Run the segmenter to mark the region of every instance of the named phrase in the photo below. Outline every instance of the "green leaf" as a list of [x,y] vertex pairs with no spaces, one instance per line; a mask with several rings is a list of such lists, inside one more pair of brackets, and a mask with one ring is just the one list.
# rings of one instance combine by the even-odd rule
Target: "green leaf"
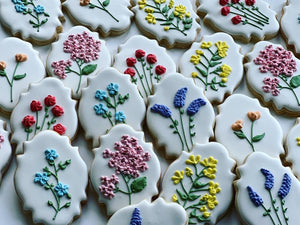
[[189,200],[192,201],[193,201],[200,197],[202,195],[189,194],[188,197]]
[[168,127],[173,128],[174,128],[174,125],[172,124]]
[[192,26],[192,24],[185,24],[184,27],[186,30],[190,29]]
[[290,85],[292,88],[296,88],[300,86],[300,75],[299,75],[292,77],[292,79],[290,81]]
[[44,16],[49,17],[51,16],[47,13],[45,12],[44,12]]
[[172,21],[166,21],[165,23],[159,24],[163,26],[168,26],[172,24]]
[[53,205],[53,202],[52,201],[48,201],[48,205],[51,206]]
[[190,134],[192,138],[193,137],[196,135],[196,132],[194,132]]
[[145,177],[141,177],[136,179],[131,183],[130,187],[132,192],[132,193],[136,193],[140,192],[146,187],[147,183],[147,178]]
[[213,61],[217,61],[223,58],[218,55],[216,55],[212,57],[211,60]]
[[183,193],[177,189],[176,190],[176,191],[181,199],[182,200],[187,200],[187,198],[186,194]]
[[207,77],[208,76],[207,72],[196,66],[195,68],[200,72],[202,76]]
[[67,198],[70,199],[71,199],[71,194],[69,193],[67,193]]
[[265,134],[264,132],[263,134],[254,136],[252,139],[253,142],[257,142],[264,138]]
[[263,215],[264,216],[266,216],[270,214],[268,212],[264,212]]
[[49,20],[47,18],[43,20],[42,20],[40,25],[46,24],[45,23]]
[[208,185],[207,183],[202,183],[199,181],[195,183],[194,182],[193,187],[199,189],[197,188],[201,188],[204,187]]
[[26,72],[25,74],[17,75],[15,75],[13,79],[16,80],[20,80],[26,77]]
[[92,73],[96,70],[97,66],[97,64],[88,64],[90,65],[86,65],[82,70],[82,75],[88,75]]
[[180,109],[180,114],[184,114],[184,109]]
[[193,217],[196,217],[196,209],[195,209],[189,214]]
[[110,2],[110,0],[106,0],[102,3],[104,7],[108,6]]
[[188,18],[188,20],[187,18],[185,22],[188,24],[191,24],[193,22],[193,18]]
[[50,189],[50,186],[46,184],[44,187],[47,191],[48,190]]
[[168,5],[166,4],[162,9],[162,13],[166,13],[168,9]]
[[93,9],[94,7],[95,9],[95,5],[90,3],[89,6],[89,8]]
[[189,119],[190,122],[193,122],[194,121],[194,117],[190,116]]
[[203,222],[211,220],[209,218],[205,218],[203,215],[199,215],[197,218],[199,222]]
[[179,132],[175,130],[174,129],[173,134],[177,134]]
[[210,62],[209,65],[211,67],[213,67],[217,65],[223,63],[221,62]]
[[189,220],[188,224],[197,224],[197,223],[192,221],[190,217]]
[[6,76],[6,72],[4,70],[0,70],[0,76]]
[[216,84],[217,83],[216,78],[217,77],[214,77],[211,82],[214,84]]
[[71,203],[72,202],[68,202],[63,206],[66,208],[70,207]]
[[246,137],[243,132],[239,131],[234,131],[234,133],[237,137],[241,139],[245,139]]
[[212,82],[210,85],[211,89],[214,89],[212,90],[217,91],[218,90]]
[[174,13],[172,12],[169,17],[168,20],[173,20],[174,18]]
[[174,121],[175,126],[179,126],[177,125],[179,124],[177,120],[174,120]]
[[219,85],[221,87],[227,87],[227,86],[224,82],[220,82]]

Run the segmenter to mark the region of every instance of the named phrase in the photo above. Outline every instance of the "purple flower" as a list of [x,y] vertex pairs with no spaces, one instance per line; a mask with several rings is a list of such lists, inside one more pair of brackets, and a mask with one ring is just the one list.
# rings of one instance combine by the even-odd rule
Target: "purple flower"
[[54,161],[54,159],[55,159],[59,156],[54,149],[49,149],[51,150],[47,149],[46,148],[45,153],[46,159],[50,161]]
[[175,95],[174,100],[174,105],[176,108],[180,108],[184,106],[185,104],[186,95],[187,89],[186,87],[179,89]]
[[63,183],[58,183],[54,189],[59,197],[61,197],[68,194],[68,192],[69,186],[67,185],[61,184]]
[[135,208],[132,214],[131,221],[130,220],[130,225],[142,225],[142,219],[140,215],[140,210],[137,208]]
[[291,180],[290,176],[286,173],[285,172],[282,182],[282,184],[278,192],[278,196],[282,199],[284,199],[288,194],[290,190],[291,186]]
[[49,179],[49,178],[46,172],[41,173],[37,172],[39,173],[36,173],[34,180],[35,183],[38,183],[42,186],[44,186],[47,182]]
[[265,177],[266,179],[265,183],[265,187],[267,190],[271,190],[273,188],[274,182],[274,178],[273,174],[269,171],[265,169],[262,168],[261,171]]
[[151,108],[151,111],[155,113],[158,113],[163,116],[163,117],[168,118],[172,116],[172,114],[170,110],[167,106],[158,104],[154,104]]
[[193,116],[194,115],[199,111],[200,107],[206,105],[206,103],[202,98],[198,98],[198,99],[193,100],[190,104],[187,109],[187,113],[189,116]]
[[248,193],[251,200],[255,205],[256,206],[258,207],[262,205],[263,203],[263,201],[261,197],[249,186],[247,186]]

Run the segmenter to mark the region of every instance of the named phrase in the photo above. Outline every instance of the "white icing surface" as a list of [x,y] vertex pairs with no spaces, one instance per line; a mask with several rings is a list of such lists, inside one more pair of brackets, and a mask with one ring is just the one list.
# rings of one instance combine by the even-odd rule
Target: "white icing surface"
[[[139,8],[138,1],[140,0],[133,0],[135,6],[131,9],[135,12],[135,21],[140,29],[147,35],[153,36],[160,42],[167,42],[167,45],[173,46],[174,44],[178,44],[178,45],[182,44],[186,45],[193,42],[197,38],[197,34],[200,30],[200,26],[196,20],[199,19],[196,13],[194,12],[193,7],[190,1],[180,0],[174,0],[174,7],[180,5],[180,4],[186,7],[186,12],[190,12],[190,16],[193,20],[192,25],[190,29],[184,31],[186,35],[176,30],[172,30],[164,31],[164,26],[160,25],[164,21],[159,21],[157,20],[156,24],[149,23],[145,18],[148,14],[143,10],[149,6],[142,9]],[[161,14],[156,13],[152,14],[157,18],[165,18]],[[154,0],[148,0],[147,3],[149,5],[155,6]],[[162,4],[161,8],[169,4],[170,0],[168,0]],[[176,16],[174,21],[177,21]],[[174,11],[174,8],[172,8],[172,11]],[[168,15],[170,15],[171,9],[170,11]],[[170,28],[172,27],[170,24]]]
[[[255,27],[248,24],[243,26],[242,21],[239,25],[234,25],[230,19],[236,15],[231,14],[231,13],[226,16],[221,15],[221,10],[223,6],[219,4],[219,0],[197,0],[200,4],[198,9],[198,13],[205,14],[204,19],[204,23],[210,23],[219,30],[223,31],[236,37],[243,40],[243,41],[248,42],[252,39],[259,40],[263,40],[267,36],[274,36],[278,33],[279,29],[279,24],[276,18],[276,12],[270,9],[269,5],[270,4],[262,0],[256,0],[254,6],[258,7],[263,14],[269,18],[269,24],[265,24],[261,30]],[[241,0],[240,2],[246,2]]]
[[[43,131],[38,134],[29,142],[24,142],[24,154],[17,156],[17,168],[15,174],[15,187],[18,195],[24,204],[24,210],[28,210],[32,211],[33,221],[35,223],[41,223],[50,225],[65,225],[70,223],[75,216],[79,216],[81,212],[81,208],[80,203],[86,199],[85,189],[88,183],[88,171],[86,165],[80,156],[78,151],[78,147],[71,147],[69,138],[58,135],[56,132],[50,131]],[[61,197],[61,206],[70,200],[71,204],[70,207],[61,209],[58,213],[56,219],[52,220],[55,213],[54,209],[46,203],[51,200],[56,207],[56,201],[51,191],[46,189],[38,183],[34,183],[35,174],[38,172],[42,173],[46,165],[53,172],[53,167],[49,165],[45,157],[45,149],[53,149],[57,151],[58,156],[54,161],[56,165],[61,162],[71,159],[71,163],[63,170],[59,170],[57,173],[59,181],[63,184],[67,184],[69,187],[68,191],[71,195],[71,199],[66,198],[66,196]],[[48,181],[49,184],[53,183],[56,187],[56,180],[51,176]]]
[[[231,171],[235,164],[234,160],[230,158],[226,149],[221,144],[212,142],[207,144],[196,144],[193,149],[191,153],[183,152],[178,159],[171,164],[168,168],[164,176],[162,184],[162,191],[160,197],[164,198],[167,202],[172,202],[172,198],[173,194],[176,194],[180,203],[183,204],[183,202],[177,194],[176,189],[181,190],[180,184],[174,184],[171,178],[174,174],[175,171],[185,170],[186,166],[192,169],[195,175],[195,171],[193,165],[186,164],[186,160],[189,159],[190,155],[201,155],[201,161],[205,158],[213,157],[213,158],[218,160],[216,167],[217,171],[214,179],[210,179],[206,177],[201,178],[199,181],[202,183],[207,183],[210,181],[212,181],[219,184],[221,191],[215,195],[218,203],[213,210],[207,210],[212,213],[209,218],[210,220],[209,224],[215,224],[221,216],[225,214],[232,202],[233,198],[233,188],[232,183],[235,177],[235,176]],[[187,191],[192,185],[192,183],[185,173],[182,182]],[[196,191],[198,192],[193,192],[193,194],[202,196],[210,193],[207,191]],[[198,197],[195,201],[188,201],[185,207],[196,204],[200,201]],[[192,212],[192,208],[186,210],[188,215]],[[198,174],[204,166],[202,166],[198,168]],[[197,215],[202,215],[201,211],[197,211]],[[194,217],[191,221],[195,221]],[[207,187],[203,188],[207,190]]]
[[239,211],[240,216],[247,225],[258,225],[256,224],[273,225],[273,224],[268,216],[263,216],[264,210],[262,206],[256,207],[250,199],[246,186],[250,186],[264,201],[264,205],[267,209],[271,208],[272,212],[272,216],[277,225],[278,223],[271,202],[269,194],[265,187],[265,183],[266,179],[260,170],[261,168],[269,170],[274,175],[274,185],[271,191],[273,196],[276,201],[275,205],[279,207],[278,214],[282,224],[285,224],[281,210],[280,199],[277,194],[280,188],[285,172],[291,177],[291,188],[288,195],[284,198],[285,202],[284,208],[287,208],[286,215],[288,218],[288,225],[295,225],[299,224],[299,214],[298,207],[300,199],[300,183],[292,173],[289,167],[283,167],[279,159],[272,158],[261,152],[257,152],[250,155],[247,159],[244,165],[241,166],[237,169],[240,175],[240,179],[235,183],[236,191],[236,207]]
[[[13,35],[20,35],[24,39],[32,41],[36,41],[42,44],[47,43],[55,36],[57,32],[57,28],[62,26],[60,19],[63,15],[61,8],[61,4],[60,0],[50,0],[52,1],[44,0],[33,0],[33,3],[37,6],[39,5],[44,7],[45,12],[49,14],[49,18],[42,15],[44,14],[37,14],[40,16],[40,20],[48,19],[48,21],[40,27],[39,32],[37,32],[37,29],[32,27],[33,25],[28,21],[32,20],[36,23],[36,20],[28,14],[24,16],[22,12],[16,12],[15,5],[12,0],[0,0],[0,17],[1,21],[5,27],[8,27]],[[32,5],[27,6],[32,10],[34,9]]]
[[279,155],[285,153],[282,145],[283,139],[283,133],[280,125],[274,117],[270,113],[269,109],[261,106],[258,100],[241,94],[234,94],[226,99],[224,103],[219,106],[219,113],[216,118],[215,135],[216,141],[224,145],[229,152],[230,156],[236,160],[238,165],[243,162],[247,155],[253,152],[251,145],[247,141],[246,139],[241,139],[236,136],[231,126],[238,120],[243,120],[243,126],[242,130],[248,139],[251,140],[251,122],[246,113],[260,111],[261,117],[253,123],[253,137],[265,133],[265,135],[259,142],[253,142],[254,149],[257,151],[263,152],[273,157],[279,158]]
[[[131,18],[133,17],[133,13],[128,9],[131,5],[129,0],[111,0],[109,4],[106,8],[119,22],[115,20],[107,13],[103,10],[96,8],[89,8],[89,6],[81,6],[79,0],[68,0],[63,3],[63,5],[71,15],[74,19],[84,26],[91,27],[92,30],[100,30],[106,34],[110,32],[121,32],[125,30],[130,26],[131,22]],[[91,0],[90,3],[100,6],[97,0]],[[99,1],[103,4],[103,0]]]
[[[109,50],[107,48],[104,40],[100,40],[98,34],[94,32],[90,32],[87,28],[80,26],[76,26],[71,28],[68,32],[60,33],[58,41],[53,43],[49,54],[47,60],[46,66],[48,74],[59,79],[63,82],[65,86],[72,89],[72,98],[79,99],[81,95],[81,89],[87,86],[87,77],[91,76],[95,76],[98,72],[111,65],[111,58]],[[78,70],[76,63],[70,57],[70,53],[65,53],[63,50],[63,44],[65,40],[67,40],[69,35],[83,34],[81,33],[86,32],[90,35],[89,36],[93,37],[95,41],[100,41],[101,45],[99,54],[99,58],[88,63],[83,64],[82,68],[87,65],[93,64],[97,64],[96,70],[87,76],[83,75],[81,78],[81,85],[80,89],[77,94],[76,92],[80,78],[81,77],[73,73],[68,73],[66,79],[60,79],[60,77],[54,74],[54,68],[50,65],[54,62],[62,60],[67,61],[65,60],[72,60],[72,65],[71,68],[76,71]]]
[[19,99],[20,94],[28,89],[28,85],[33,82],[38,82],[46,76],[45,69],[41,60],[39,56],[39,52],[33,49],[32,45],[29,43],[21,40],[17,38],[10,37],[0,40],[0,61],[5,61],[6,65],[5,71],[11,83],[14,71],[17,63],[14,55],[21,53],[27,55],[27,60],[19,63],[17,70],[15,75],[21,75],[25,73],[27,74],[23,79],[14,81],[12,91],[12,98],[13,102],[11,102],[10,97],[10,91],[11,89],[9,84],[5,77],[6,76],[1,76],[0,79],[1,86],[0,91],[0,108],[7,112],[11,112],[17,103]]
[[[261,65],[257,65],[252,61],[259,56],[260,51],[265,49],[265,47],[269,45],[273,45],[273,48],[280,47],[284,47],[281,45],[266,41],[262,41],[255,44],[253,49],[247,56],[249,62],[245,64],[246,71],[246,75],[247,83],[250,89],[255,93],[262,97],[265,103],[273,102],[272,106],[277,110],[287,111],[291,114],[298,115],[300,114],[300,105],[298,105],[296,99],[291,90],[285,89],[280,90],[280,94],[278,96],[274,96],[270,93],[266,93],[262,88],[264,84],[262,80],[266,77],[274,78],[273,74],[269,71],[262,73],[258,70]],[[297,71],[293,73],[293,77],[300,74],[300,60],[293,55],[293,59],[296,60],[296,65]],[[298,98],[300,102],[300,88],[294,88],[293,89]],[[286,86],[281,79],[278,78],[282,86]],[[288,83],[290,80],[288,78]]]
[[[180,74],[174,73],[176,74],[170,74],[160,83],[154,86],[154,95],[149,98],[149,105],[147,111],[147,125],[149,130],[156,139],[159,147],[164,147],[167,156],[172,158],[177,157],[181,154],[182,150],[181,146],[181,142],[177,135],[172,132],[175,130],[169,127],[172,122],[170,118],[166,118],[157,113],[151,112],[151,107],[155,104],[165,105],[171,110],[173,119],[179,121],[178,129],[181,130],[180,119],[178,108],[175,108],[173,101],[178,90],[185,87],[188,89],[186,94],[185,105],[182,109],[187,109],[191,102],[196,99],[201,98],[206,102],[206,105],[200,107],[199,111],[193,117],[195,126],[191,131],[196,133],[193,139],[193,143],[207,143],[212,135],[213,135],[214,115],[213,107],[204,95],[203,90],[195,85],[192,80],[187,78]],[[183,115],[183,126],[186,133],[188,146],[191,147],[189,132],[189,117],[185,111]]]
[[[115,83],[119,84],[119,93],[123,96],[129,93],[129,99],[122,104],[118,105],[117,112],[122,111],[124,112],[126,117],[125,122],[136,130],[142,130],[141,124],[142,124],[145,114],[145,105],[143,100],[140,96],[137,89],[136,85],[132,84],[127,75],[119,73],[116,69],[112,68],[107,68],[102,71],[96,76],[92,78],[88,78],[88,86],[82,90],[82,95],[79,106],[78,111],[78,115],[82,126],[85,131],[85,135],[86,139],[92,139],[93,143],[93,147],[97,147],[99,144],[99,136],[104,134],[111,128],[111,124],[107,118],[105,120],[101,115],[97,115],[94,109],[94,105],[98,105],[101,103],[106,106],[106,103],[95,98],[96,91],[101,90],[106,91],[108,97],[107,86],[111,83]],[[112,121],[114,121],[114,113],[112,109],[108,109],[113,113],[112,117]]]
[[281,18],[281,29],[284,34],[286,37],[286,41],[288,45],[293,45],[295,48],[297,54],[300,54],[300,44],[299,40],[300,32],[300,24],[298,18],[300,15],[299,10],[300,12],[300,1],[296,0],[289,0],[287,1],[288,5],[283,8],[283,14]]
[[[141,35],[136,35],[127,40],[124,44],[120,45],[119,49],[119,53],[114,56],[114,63],[113,67],[117,68],[122,74],[128,67],[125,59],[132,57],[136,59],[135,55],[135,51],[139,49],[144,50],[146,54],[145,57],[145,61],[148,54],[153,54],[157,57],[157,61],[153,67],[153,76],[156,76],[155,70],[155,66],[160,65],[164,66],[166,69],[166,73],[160,75],[161,79],[159,82],[169,73],[173,73],[176,72],[176,65],[171,57],[167,54],[166,49],[159,46],[157,41],[149,39]],[[147,98],[140,79],[138,77],[138,73],[133,77],[137,79],[137,85],[139,89],[143,96],[145,102],[147,102]],[[137,61],[135,65],[142,76],[143,73],[143,68],[140,62]],[[151,89],[153,90],[149,79],[149,73],[146,69],[146,74],[148,78],[148,82]],[[147,84],[144,77],[143,82],[148,94]],[[153,78],[153,83],[158,83],[156,79]],[[147,61],[145,66],[148,67]]]
[[0,184],[1,184],[3,172],[9,161],[11,157],[12,151],[12,149],[9,140],[9,136],[10,132],[9,132],[5,129],[6,127],[6,125],[4,121],[2,120],[0,120],[0,136],[1,134],[4,139],[3,142],[0,142]]
[[138,204],[130,206],[125,207],[117,211],[108,221],[107,225],[126,225],[130,224],[132,213],[136,207],[140,210],[140,215],[142,219],[142,225],[159,225],[163,224],[168,225],[166,224],[179,225],[184,225],[188,223],[184,209],[177,204],[173,203],[166,203],[163,199],[159,198],[151,203],[145,200],[144,200]]
[[[36,121],[36,113],[31,111],[30,105],[33,100],[40,101],[43,107],[42,111],[39,112],[39,124],[40,126],[44,117],[44,111],[45,107],[44,102],[45,97],[49,95],[55,96],[56,100],[56,104],[62,107],[65,113],[61,116],[56,118],[56,123],[53,125],[60,123],[66,128],[65,134],[63,134],[71,139],[75,136],[77,129],[78,123],[77,114],[75,109],[76,101],[71,99],[71,89],[64,87],[62,82],[55,78],[46,78],[39,83],[32,83],[29,87],[28,92],[20,94],[20,100],[14,109],[11,115],[10,123],[13,135],[12,134],[11,142],[17,144],[16,151],[17,155],[22,152],[22,142],[26,140],[27,134],[24,129],[22,122],[23,118],[28,115],[34,116]],[[52,114],[49,107],[49,117],[47,121],[52,119]],[[30,139],[32,139],[34,135],[34,132],[30,134]],[[46,123],[43,129],[48,128]],[[35,124],[32,127],[34,130]],[[50,128],[52,130],[52,124]]]
[[[103,176],[111,177],[114,173],[116,175],[115,168],[110,168],[108,164],[110,158],[104,158],[102,154],[105,149],[109,149],[114,152],[116,152],[115,148],[114,150],[115,143],[120,141],[123,135],[127,135],[138,139],[138,144],[143,148],[143,152],[148,152],[152,157],[147,161],[148,169],[143,172],[138,172],[140,173],[139,177],[147,177],[147,186],[140,192],[131,194],[131,204],[136,204],[145,199],[147,199],[150,203],[152,197],[158,194],[157,186],[160,176],[160,166],[159,161],[156,155],[153,150],[152,144],[144,142],[144,132],[136,131],[127,125],[121,124],[115,126],[111,129],[107,135],[101,136],[100,141],[102,145],[98,148],[94,149],[95,156],[90,170],[90,178],[94,189],[97,193],[99,197],[98,202],[106,204],[107,214],[111,215],[118,210],[125,206],[129,205],[129,199],[128,195],[120,192],[115,193],[115,197],[111,199],[105,198],[103,194],[100,192],[99,188],[101,184],[100,177]],[[119,179],[118,187],[122,190],[127,191],[126,185],[121,175],[118,175]]]
[[[179,64],[179,69],[182,74],[190,79],[192,76],[192,72],[197,72],[201,78],[205,80],[205,79],[199,72],[195,67],[195,66],[190,60],[192,55],[196,55],[196,50],[202,50],[207,58],[210,59],[211,55],[207,50],[200,47],[202,42],[212,42],[213,46],[211,48],[212,52],[217,51],[217,47],[214,44],[218,41],[226,42],[229,47],[227,52],[227,56],[221,59],[222,64],[220,64],[215,67],[211,67],[209,72],[213,71],[219,66],[225,64],[231,67],[232,70],[228,77],[228,81],[224,84],[228,87],[220,87],[216,84],[217,91],[213,90],[208,84],[207,91],[205,91],[205,95],[211,102],[215,102],[219,103],[223,101],[225,96],[231,94],[241,81],[243,76],[243,56],[240,52],[240,45],[236,44],[232,38],[232,37],[225,33],[216,33],[210,36],[204,35],[200,42],[194,42],[190,49],[185,52],[181,58]],[[193,78],[196,85],[201,87],[205,90],[205,86],[201,80],[197,78]],[[212,74],[208,76],[209,78],[208,82],[211,82],[212,77],[217,77],[218,82],[221,78]],[[204,58],[201,55],[201,61],[206,65],[208,65]],[[204,69],[199,63],[197,66],[202,69]]]

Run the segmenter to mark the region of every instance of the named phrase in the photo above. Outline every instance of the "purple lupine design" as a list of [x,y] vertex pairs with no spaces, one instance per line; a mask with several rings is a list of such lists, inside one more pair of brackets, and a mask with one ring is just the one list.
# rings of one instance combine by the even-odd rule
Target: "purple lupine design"
[[142,225],[142,218],[140,214],[140,210],[137,208],[135,208],[132,214],[132,219],[131,217],[130,225]]

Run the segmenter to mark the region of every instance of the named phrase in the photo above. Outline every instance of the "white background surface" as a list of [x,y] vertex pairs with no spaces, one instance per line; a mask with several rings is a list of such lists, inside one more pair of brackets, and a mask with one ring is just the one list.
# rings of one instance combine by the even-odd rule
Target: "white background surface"
[[[32,224],[31,215],[23,211],[21,202],[19,200],[15,192],[13,178],[16,167],[16,161],[14,156],[8,170],[5,174],[1,184],[0,185],[0,225],[19,225]],[[83,205],[81,217],[73,222],[74,225],[90,224],[101,225],[106,224],[107,220],[105,207],[101,206],[97,203],[97,197],[90,184],[87,190],[88,198],[87,204]],[[85,141],[82,130],[80,127],[78,134],[72,145],[79,147],[81,155],[85,161],[88,167],[90,167],[93,157],[90,143]],[[118,45],[125,42],[129,37],[135,34],[140,34],[133,22],[129,30],[124,34],[120,36],[106,38],[106,43],[112,56],[116,54],[117,52]],[[227,215],[217,225],[240,225],[241,223],[238,219],[234,206]],[[279,120],[285,135],[294,124],[296,119],[294,118],[289,118],[275,115],[271,109],[271,113]],[[285,0],[264,0],[271,4],[271,8],[277,12],[280,16],[282,7],[285,3]],[[45,64],[50,47],[50,45],[46,46],[40,47],[35,46],[36,50],[40,51],[41,57]],[[184,50],[173,49],[168,51],[177,64]],[[254,97],[248,92],[244,79],[243,81],[235,93],[243,93],[249,96]],[[198,41],[203,34],[211,34],[214,32],[204,25],[201,20],[202,29],[197,39]],[[169,163],[163,157],[163,153],[158,153],[161,163],[163,171],[164,172]],[[242,45],[242,54],[245,54],[251,50],[253,44],[246,44],[248,45],[238,43]],[[66,21],[63,25],[64,31],[68,31],[72,25],[66,15]],[[0,40],[10,35],[0,26]],[[275,38],[270,41],[285,45],[280,34]],[[10,118],[0,115],[0,118],[8,122]],[[146,140],[151,141],[148,136]]]

